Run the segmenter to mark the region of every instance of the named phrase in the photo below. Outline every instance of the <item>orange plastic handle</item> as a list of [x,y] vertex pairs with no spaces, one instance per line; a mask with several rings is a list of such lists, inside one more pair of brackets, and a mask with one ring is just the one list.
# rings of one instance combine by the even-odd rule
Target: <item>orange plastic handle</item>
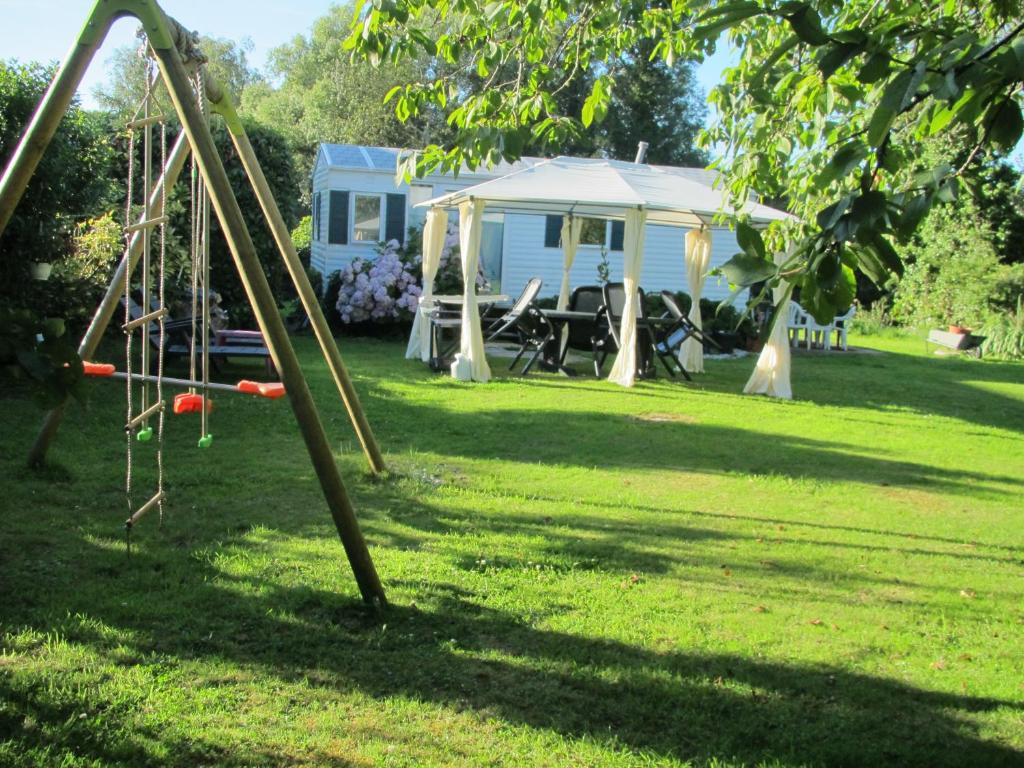
[[[201,394],[183,393],[175,396],[173,407],[173,412],[176,414],[201,413],[204,406],[204,399]],[[210,400],[205,400],[205,405],[207,413],[213,411],[213,402]]]
[[85,374],[91,376],[112,376],[116,370],[114,364],[96,363],[83,361],[83,370]]
[[278,382],[269,383],[246,380],[238,381],[237,390],[241,393],[260,396],[271,399],[276,399],[285,395],[286,391],[284,385]]

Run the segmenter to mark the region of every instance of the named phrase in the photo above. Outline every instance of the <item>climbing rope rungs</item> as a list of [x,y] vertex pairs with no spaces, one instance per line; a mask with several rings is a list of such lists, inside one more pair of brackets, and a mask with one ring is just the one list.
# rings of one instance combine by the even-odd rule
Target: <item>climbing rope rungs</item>
[[129,122],[125,125],[129,129],[134,129],[163,122],[165,120],[165,116],[161,114],[140,118]]
[[127,234],[131,234],[148,228],[152,228],[167,223],[169,220],[169,216],[166,215],[139,222],[128,226],[124,229]]
[[126,527],[131,528],[137,520],[165,500],[166,495],[164,491],[159,491],[128,518],[125,523]]
[[129,332],[152,321],[169,315],[169,310],[166,308],[161,308],[134,319],[122,325],[124,332]]
[[164,409],[165,405],[164,401],[160,401],[155,403],[128,422],[125,427],[126,431],[131,431],[149,419],[150,417]]

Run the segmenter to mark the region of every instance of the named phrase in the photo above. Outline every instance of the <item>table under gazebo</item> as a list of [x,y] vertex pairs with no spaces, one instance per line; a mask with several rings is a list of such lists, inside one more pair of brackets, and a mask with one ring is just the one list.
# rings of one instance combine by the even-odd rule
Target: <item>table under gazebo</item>
[[[423,290],[420,307],[431,307],[433,287],[447,226],[448,210],[459,211],[460,252],[463,275],[477,274],[483,213],[562,215],[563,271],[557,309],[566,309],[570,291],[569,277],[585,217],[624,222],[623,267],[626,300],[619,333],[623,343],[608,379],[626,387],[635,384],[638,288],[643,259],[645,224],[687,228],[682,250],[692,299],[689,320],[701,328],[699,298],[710,260],[712,226],[717,216],[736,214],[723,192],[685,177],[673,169],[611,160],[559,157],[419,204],[428,208],[423,239]],[[485,355],[474,280],[464,280],[460,347],[450,370],[456,379],[486,382],[492,377]],[[789,398],[789,346],[785,323],[777,323],[745,390]],[[407,357],[429,356],[429,327],[421,312],[416,315]],[[789,217],[786,213],[750,200],[741,211],[755,227]],[[702,343],[692,338],[685,341],[679,353],[680,362],[690,373],[703,371]],[[787,289],[776,289],[776,300],[781,299]]]

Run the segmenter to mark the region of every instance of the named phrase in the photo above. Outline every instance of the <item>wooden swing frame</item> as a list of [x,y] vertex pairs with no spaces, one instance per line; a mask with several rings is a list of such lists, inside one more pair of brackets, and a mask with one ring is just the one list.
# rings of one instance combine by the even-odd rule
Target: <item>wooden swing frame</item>
[[[281,316],[208,127],[196,103],[188,67],[203,66],[192,34],[165,13],[155,0],[96,0],[91,14],[40,103],[0,179],[0,235],[4,231],[54,133],[63,118],[88,67],[115,20],[134,16],[142,25],[184,131],[170,153],[164,173],[147,195],[158,194],[160,184],[175,185],[189,152],[193,151],[240,277],[273,361],[279,373],[364,602],[384,606],[386,597],[358,523],[348,492],[335,462],[324,427]],[[283,260],[305,310],[373,473],[386,471],[381,452],[316,297],[241,121],[227,93],[205,73],[203,80],[211,110],[223,118]],[[136,270],[142,250],[141,232],[136,231],[78,348],[81,359],[91,360],[114,314],[126,277]],[[30,465],[41,465],[62,421],[66,402],[48,413],[28,457]]]

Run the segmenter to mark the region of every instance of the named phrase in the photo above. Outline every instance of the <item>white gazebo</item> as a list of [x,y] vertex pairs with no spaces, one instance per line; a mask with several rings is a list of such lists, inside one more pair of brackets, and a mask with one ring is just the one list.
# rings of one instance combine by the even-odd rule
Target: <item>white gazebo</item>
[[[442,239],[431,236],[447,210],[458,209],[460,216],[460,240],[463,275],[476,275],[483,212],[549,215],[562,214],[563,277],[558,306],[564,310],[569,297],[569,274],[578,244],[582,218],[593,218],[624,221],[624,279],[626,300],[621,329],[622,348],[608,378],[624,386],[633,386],[635,375],[637,289],[644,251],[645,224],[666,225],[689,229],[682,250],[693,301],[690,319],[700,326],[699,297],[707,270],[711,241],[710,227],[718,214],[736,214],[725,193],[665,168],[611,160],[559,157],[419,204],[431,208],[424,237],[423,269],[424,275],[423,297],[430,297]],[[452,376],[464,380],[486,381],[490,378],[477,308],[474,280],[464,280],[460,350],[452,366]],[[786,213],[752,201],[741,210],[755,226],[790,217]],[[783,349],[772,349],[771,373],[784,373],[788,392],[789,349],[785,323],[781,323]],[[703,370],[701,345],[689,339],[679,354],[686,370]],[[757,389],[753,390],[785,396],[781,391]],[[756,383],[753,376],[747,390]]]

